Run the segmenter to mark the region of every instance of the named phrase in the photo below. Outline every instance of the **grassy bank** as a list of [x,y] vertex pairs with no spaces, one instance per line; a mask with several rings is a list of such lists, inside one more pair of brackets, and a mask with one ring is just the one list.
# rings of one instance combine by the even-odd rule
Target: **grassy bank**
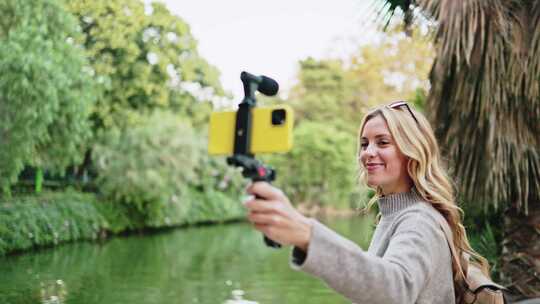
[[[191,189],[186,199],[160,204],[156,211],[149,213],[142,213],[129,204],[112,203],[92,193],[83,193],[74,191],[54,192],[47,192],[37,195],[17,196],[9,200],[0,201],[0,255],[55,245],[67,242],[100,239],[111,235],[129,232],[158,229],[188,225],[236,220],[244,217],[245,210],[239,201],[221,192],[213,191],[202,192]],[[480,218],[471,211],[467,225],[469,227],[468,232],[472,247],[489,260],[492,267],[492,274],[497,279],[499,274],[500,238],[500,231],[492,229],[488,221],[480,225],[471,219]],[[339,214],[345,213],[354,217],[357,212],[347,212],[341,209]],[[305,212],[309,216],[320,216],[321,213],[312,214]],[[493,215],[493,220],[498,218]]]
[[71,191],[63,192],[48,192],[38,195],[19,196],[0,202],[0,255],[27,250],[40,247],[52,246],[62,243],[83,240],[93,240],[115,234],[138,230],[163,228],[209,222],[221,222],[237,219],[244,216],[244,210],[239,201],[231,198],[219,192],[200,193],[194,190],[189,195],[190,200],[173,201],[160,205],[160,209],[152,214],[142,214],[128,205],[104,201],[94,194]]

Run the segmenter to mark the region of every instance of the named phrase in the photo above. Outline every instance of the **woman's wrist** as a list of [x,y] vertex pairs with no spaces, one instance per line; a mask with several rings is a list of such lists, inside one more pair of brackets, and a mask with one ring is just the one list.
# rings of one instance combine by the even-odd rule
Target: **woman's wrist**
[[312,224],[310,219],[309,218],[305,218],[303,222],[302,232],[303,236],[298,244],[295,244],[295,246],[307,253],[309,245],[311,239],[312,229]]

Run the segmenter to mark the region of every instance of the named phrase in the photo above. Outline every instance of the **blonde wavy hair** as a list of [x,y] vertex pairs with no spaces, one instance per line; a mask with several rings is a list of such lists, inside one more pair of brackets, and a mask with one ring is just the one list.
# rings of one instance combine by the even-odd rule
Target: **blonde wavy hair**
[[[361,143],[360,139],[366,122],[375,117],[380,116],[385,120],[389,130],[398,148],[408,159],[407,169],[410,176],[418,193],[438,211],[446,220],[453,234],[453,243],[459,256],[466,252],[471,258],[470,263],[476,264],[485,275],[489,277],[489,264],[486,259],[472,249],[466,234],[466,230],[462,223],[463,213],[462,209],[457,206],[454,196],[453,186],[447,174],[442,162],[438,145],[432,129],[428,121],[423,114],[417,111],[408,104],[411,114],[405,105],[394,108],[384,105],[368,111],[359,127],[358,154],[361,150]],[[461,260],[454,256],[452,266],[456,299],[461,302],[465,284],[465,275],[462,269]],[[369,210],[382,194],[381,187],[377,187],[376,194],[369,202],[365,209]],[[359,162],[359,176],[361,181],[367,184],[367,172]]]

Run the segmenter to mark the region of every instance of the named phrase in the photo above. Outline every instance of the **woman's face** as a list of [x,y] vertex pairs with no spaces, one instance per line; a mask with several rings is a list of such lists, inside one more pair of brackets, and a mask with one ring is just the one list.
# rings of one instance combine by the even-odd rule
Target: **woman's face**
[[396,193],[409,191],[412,185],[412,181],[407,172],[407,157],[400,152],[391,134],[385,121],[382,116],[377,115],[366,122],[360,138],[360,161],[367,173],[367,182],[370,187],[374,188],[380,186],[384,194]]

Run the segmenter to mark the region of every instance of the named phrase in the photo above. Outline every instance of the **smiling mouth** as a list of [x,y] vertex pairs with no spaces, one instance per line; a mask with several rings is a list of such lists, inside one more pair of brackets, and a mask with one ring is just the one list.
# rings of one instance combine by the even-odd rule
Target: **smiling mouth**
[[368,171],[369,172],[376,170],[376,169],[384,167],[384,164],[368,164],[367,163],[366,168]]

